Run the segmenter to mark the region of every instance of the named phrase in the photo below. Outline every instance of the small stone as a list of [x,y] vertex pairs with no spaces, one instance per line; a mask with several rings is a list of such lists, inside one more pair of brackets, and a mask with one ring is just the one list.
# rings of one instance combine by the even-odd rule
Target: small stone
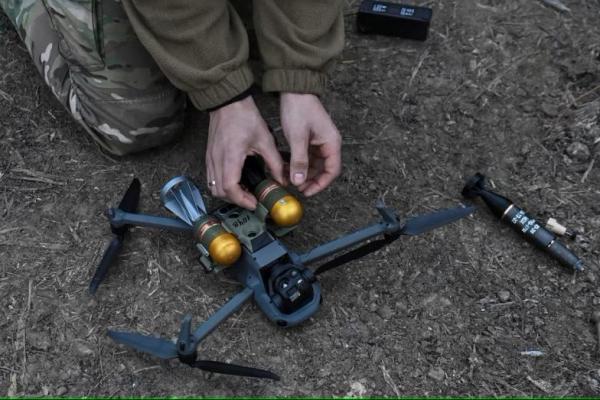
[[510,292],[506,290],[500,290],[497,294],[498,297],[501,302],[508,302],[510,299]]
[[405,302],[399,301],[395,303],[396,312],[399,314],[403,314],[407,313],[408,309],[408,307]]
[[368,327],[363,323],[358,323],[355,328],[359,337],[364,338],[368,338],[370,335],[370,331]]
[[433,379],[439,382],[443,381],[445,378],[445,373],[443,369],[439,367],[434,367],[428,372],[428,376]]
[[595,125],[585,130],[584,135],[587,139],[594,141],[600,138],[600,125]]
[[525,143],[523,144],[522,144],[519,150],[520,155],[524,156],[528,155],[531,151],[533,146],[529,143]]
[[48,351],[51,346],[51,340],[49,334],[46,332],[33,331],[28,334],[30,343],[33,347],[42,351]]
[[566,151],[567,155],[573,159],[577,161],[582,162],[587,161],[590,157],[591,153],[588,146],[580,142],[574,142],[570,145],[569,145]]
[[394,315],[393,311],[389,306],[385,305],[384,306],[378,309],[377,312],[381,318],[382,318],[385,320],[390,320],[393,316]]
[[542,112],[547,116],[552,117],[556,117],[559,113],[557,105],[548,103],[543,103],[540,107]]
[[593,393],[597,393],[600,392],[600,384],[597,379],[592,378],[588,378],[588,380],[589,386]]
[[431,327],[423,327],[423,330],[422,328],[420,336],[423,340],[427,340],[433,337],[434,335],[433,331]]
[[360,382],[356,381],[356,382],[351,383],[350,389],[352,389],[345,395],[348,397],[363,397],[367,394],[367,390],[364,384]]
[[78,354],[82,356],[86,356],[86,357],[94,354],[94,351],[85,344],[81,342],[76,342],[75,345],[75,349]]
[[433,293],[424,299],[421,303],[424,308],[431,310],[435,310],[451,306],[452,302],[448,299],[436,293]]
[[62,396],[68,392],[68,389],[64,386],[62,386],[58,388],[56,392],[56,396]]

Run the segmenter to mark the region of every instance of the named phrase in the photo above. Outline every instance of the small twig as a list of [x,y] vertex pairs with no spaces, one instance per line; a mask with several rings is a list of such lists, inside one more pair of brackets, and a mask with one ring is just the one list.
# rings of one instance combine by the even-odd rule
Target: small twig
[[513,305],[514,303],[514,301],[508,301],[510,302],[498,303],[490,304],[490,308],[493,308],[502,306],[506,306]]
[[595,162],[595,157],[590,163],[583,175],[581,179],[581,183],[584,183],[588,176],[592,170],[594,166]]
[[133,371],[133,374],[136,374],[150,370],[162,368],[161,367],[160,365],[155,365],[153,366],[141,368],[137,370]]
[[9,176],[9,178],[13,179],[51,184],[58,185],[65,185],[65,183],[63,182],[56,181],[46,174],[40,172],[27,169],[19,168],[15,168],[10,171],[13,173],[18,173],[27,175],[25,176]]
[[159,263],[155,261],[155,263],[157,267],[161,272],[165,273],[168,277],[177,282],[179,282],[187,289],[191,292],[196,294],[199,290],[206,297],[206,293],[200,288],[194,289],[185,283],[181,282],[165,269]]
[[0,89],[0,98],[2,98],[7,101],[13,103],[11,102],[15,102],[14,101],[13,97],[9,95],[9,94]]
[[65,185],[65,183],[61,182],[52,181],[52,180],[44,178],[30,177],[13,176],[9,176],[9,178],[17,180],[20,180],[32,182],[36,182],[49,184],[60,185]]
[[233,329],[238,322],[240,318],[244,313],[247,308],[248,308],[248,304],[246,304],[242,309],[240,312],[238,312],[229,329]]
[[0,230],[0,235],[1,235],[15,231],[22,229],[23,228],[17,227],[12,227],[14,228],[9,228]]
[[570,12],[571,10],[559,0],[540,0],[542,3],[558,11],[565,12]]
[[394,392],[397,397],[398,397],[402,396],[397,386],[390,375],[389,371],[387,370],[383,364],[381,366],[383,377],[385,381],[390,387]]
[[28,313],[30,310],[31,309],[32,297],[33,281],[31,280],[29,280],[28,285],[28,297],[26,307],[26,312]]
[[425,60],[428,56],[429,51],[427,48],[422,54],[417,64],[413,70],[410,78],[408,83],[407,84],[405,91],[402,97],[405,98],[409,89],[410,89],[414,80],[422,66]]
[[482,89],[475,97],[475,99],[479,99],[484,93],[491,91],[499,84],[504,76],[509,72],[516,67],[522,62],[540,53],[539,50],[535,52],[526,54],[513,58],[508,66],[502,71],[488,84],[486,88]]
[[52,251],[64,251],[70,248],[72,246],[68,245],[59,243],[38,243],[16,242],[12,242],[4,241],[0,242],[0,246],[12,246],[26,248],[34,248],[39,251],[40,249]]
[[539,389],[545,393],[549,393],[551,390],[548,383],[544,381],[539,381],[534,379],[529,376],[527,376],[526,379]]
[[584,97],[585,97],[590,94],[591,94],[597,90],[599,90],[600,89],[600,85],[597,86],[579,96],[573,100],[576,103],[581,99]]
[[2,370],[12,373],[16,373],[16,370],[12,369],[8,367],[0,366],[0,370]]

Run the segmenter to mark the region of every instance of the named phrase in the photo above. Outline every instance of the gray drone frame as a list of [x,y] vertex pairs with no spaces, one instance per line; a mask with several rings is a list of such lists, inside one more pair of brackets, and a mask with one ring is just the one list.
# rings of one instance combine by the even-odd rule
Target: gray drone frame
[[[291,327],[300,323],[315,313],[319,307],[321,298],[321,288],[318,282],[313,283],[314,296],[312,300],[292,314],[284,314],[274,305],[262,281],[260,270],[288,257],[293,265],[304,266],[350,248],[377,236],[394,234],[400,231],[402,227],[394,211],[378,203],[376,208],[382,217],[381,221],[316,247],[305,253],[299,254],[288,249],[265,229],[256,236],[254,242],[261,242],[260,248],[250,249],[245,242],[242,255],[238,261],[226,270],[235,274],[238,280],[246,286],[243,290],[233,297],[216,312],[197,327],[190,340],[196,345],[253,296],[255,301],[268,318],[281,326]],[[141,214],[128,213],[119,209],[110,209],[108,215],[111,224],[115,227],[129,225],[192,232],[192,227],[178,219]],[[253,212],[240,208],[228,206],[229,211],[219,216],[225,227],[238,237],[243,236],[243,226],[234,226],[227,216],[233,213],[237,214],[237,219],[247,219],[255,225],[260,222]]]

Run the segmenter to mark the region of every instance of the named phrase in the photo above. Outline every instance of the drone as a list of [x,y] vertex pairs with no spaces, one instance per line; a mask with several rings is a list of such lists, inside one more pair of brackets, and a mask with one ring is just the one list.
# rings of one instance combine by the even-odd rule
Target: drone
[[[470,215],[475,210],[472,206],[452,208],[410,218],[402,221],[395,211],[379,200],[375,206],[380,216],[379,221],[316,247],[304,253],[298,253],[286,247],[279,239],[297,227],[304,213],[303,206],[288,190],[267,176],[262,160],[255,156],[247,157],[243,170],[241,183],[258,199],[257,209],[251,211],[229,203],[207,211],[200,190],[189,178],[182,176],[173,177],[161,188],[160,197],[164,207],[173,213],[175,217],[157,216],[137,213],[141,188],[139,180],[134,178],[118,206],[107,210],[107,216],[114,236],[105,252],[89,286],[89,292],[94,295],[121,249],[129,228],[135,226],[181,231],[190,233],[199,252],[199,261],[206,272],[215,273],[222,272],[235,279],[244,287],[193,331],[191,315],[184,315],[176,341],[137,333],[108,330],[108,335],[113,341],[162,359],[177,359],[188,366],[215,373],[279,380],[279,376],[271,371],[215,361],[199,360],[197,348],[202,341],[245,303],[252,298],[269,320],[281,327],[293,327],[303,322],[316,313],[322,301],[322,289],[317,277],[321,274],[376,251],[405,235],[419,235]],[[317,268],[307,266],[326,259]]]

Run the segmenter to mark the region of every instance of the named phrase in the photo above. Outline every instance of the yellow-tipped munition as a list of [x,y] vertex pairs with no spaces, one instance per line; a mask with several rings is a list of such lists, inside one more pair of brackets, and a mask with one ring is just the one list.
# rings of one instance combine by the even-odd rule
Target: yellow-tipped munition
[[220,222],[213,217],[206,216],[205,218],[200,219],[196,229],[198,241],[206,248],[212,261],[217,264],[225,267],[230,266],[238,260],[242,252],[241,245],[238,239],[232,234],[224,229]]
[[217,264],[224,266],[230,266],[238,260],[241,254],[241,248],[239,240],[232,234],[227,232],[214,238],[210,244],[208,249],[211,259]]
[[274,203],[272,207],[269,211],[270,216],[277,226],[287,227],[295,225],[299,223],[303,216],[303,205],[293,196],[288,194]]
[[212,262],[221,266],[229,266],[235,263],[240,257],[242,252],[241,245],[238,239],[224,228],[218,219],[206,213],[206,209],[199,190],[188,178],[181,176],[177,176],[168,181],[161,190],[161,199],[166,208],[171,211],[187,224],[193,228],[195,238],[209,254]]
[[299,223],[303,216],[303,207],[301,203],[284,188],[278,183],[268,178],[265,173],[262,160],[255,156],[251,156],[246,159],[242,173],[242,182],[256,197],[259,203],[267,209],[272,220],[277,226],[284,227],[290,227]]

